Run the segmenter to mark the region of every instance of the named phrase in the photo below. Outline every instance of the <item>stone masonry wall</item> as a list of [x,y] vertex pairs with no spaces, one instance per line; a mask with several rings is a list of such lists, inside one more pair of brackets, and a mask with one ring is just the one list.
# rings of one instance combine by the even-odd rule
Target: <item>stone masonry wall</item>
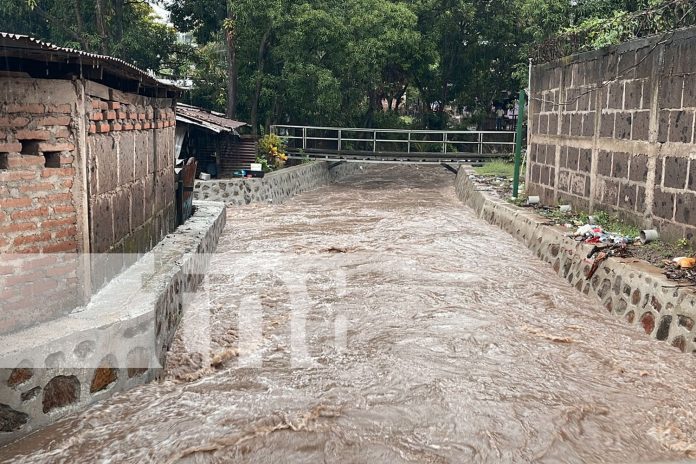
[[467,170],[461,167],[456,179],[456,193],[463,202],[474,209],[480,217],[508,232],[527,246],[542,260],[552,266],[554,271],[577,290],[594,297],[605,310],[639,328],[652,337],[669,343],[683,352],[696,353],[696,291],[692,288],[679,288],[665,278],[659,269],[646,263],[632,259],[610,258],[602,264],[591,279],[586,279],[591,263],[585,258],[593,246],[568,238],[564,229],[546,225],[546,219],[527,209],[517,207],[484,191],[484,186],[478,185]]
[[196,199],[203,200],[220,201],[230,205],[241,205],[253,203],[279,203],[299,193],[317,188],[326,185],[343,176],[359,171],[362,167],[357,163],[342,163],[335,166],[321,160],[284,169],[267,174],[264,178],[236,179],[223,179],[207,181],[196,180],[194,194]]
[[18,78],[0,78],[0,254],[3,258],[0,262],[0,333],[55,317],[73,308],[80,297],[76,284],[77,264],[74,253],[85,247],[78,233],[78,214],[81,185],[75,181],[77,164],[75,122],[78,101],[76,89],[72,82]]
[[162,376],[167,354],[184,311],[187,294],[193,293],[201,282],[225,225],[225,206],[221,203],[197,202],[195,213],[184,225],[168,236],[120,276],[112,281],[81,311],[20,331],[0,336],[0,445],[16,439],[119,392]]
[[694,127],[696,108],[696,29],[692,28],[657,37],[632,41],[619,46],[582,54],[534,67],[532,71],[529,120],[530,148],[527,177],[528,194],[539,194],[545,203],[569,202],[579,209],[611,211],[640,226],[656,226],[665,237],[674,239],[687,238],[696,243],[696,148]]

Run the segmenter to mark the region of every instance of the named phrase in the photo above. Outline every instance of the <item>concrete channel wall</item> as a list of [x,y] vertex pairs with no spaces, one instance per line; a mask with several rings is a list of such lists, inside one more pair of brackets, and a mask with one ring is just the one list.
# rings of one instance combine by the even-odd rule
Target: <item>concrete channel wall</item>
[[327,185],[343,176],[358,172],[361,168],[359,163],[342,163],[338,164],[322,161],[317,161],[283,169],[268,174],[263,178],[251,178],[219,179],[207,181],[196,180],[194,191],[194,198],[200,200],[220,201],[230,205],[242,205],[254,203],[281,203],[297,194]]
[[486,186],[476,184],[467,169],[460,167],[456,180],[456,193],[463,202],[475,210],[480,217],[508,232],[527,246],[542,260],[552,265],[555,272],[578,290],[597,299],[605,310],[641,328],[650,336],[670,343],[684,352],[696,352],[696,334],[694,328],[696,317],[696,291],[689,288],[675,288],[675,283],[666,279],[657,268],[643,261],[632,259],[611,258],[604,262],[589,282],[586,277],[591,265],[586,258],[592,247],[566,236],[568,230],[545,225],[546,220],[529,209],[514,206],[486,191]]
[[224,203],[194,202],[195,212],[190,219],[97,293],[86,307],[79,308],[67,316],[43,323],[0,337],[0,444],[11,441],[118,392],[149,381],[161,376],[168,351],[182,316],[185,294],[195,291],[205,275],[210,256],[215,250],[226,220]]
[[696,27],[654,37],[631,41],[618,46],[572,56],[550,63],[534,66],[531,75],[529,131],[530,148],[527,178],[528,194],[542,196],[544,203],[569,202],[577,209],[613,211],[637,225],[658,228],[663,236],[672,239],[687,238],[696,244],[696,131],[694,125],[696,113]]

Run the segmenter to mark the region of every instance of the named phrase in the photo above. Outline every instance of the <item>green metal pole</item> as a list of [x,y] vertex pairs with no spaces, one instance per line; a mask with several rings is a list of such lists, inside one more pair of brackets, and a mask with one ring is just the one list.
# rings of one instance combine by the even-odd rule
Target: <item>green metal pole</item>
[[521,154],[523,137],[523,121],[525,116],[526,96],[524,89],[519,93],[518,115],[516,133],[515,153],[514,162],[513,189],[512,196],[517,199],[519,192],[519,188],[521,164],[522,160]]

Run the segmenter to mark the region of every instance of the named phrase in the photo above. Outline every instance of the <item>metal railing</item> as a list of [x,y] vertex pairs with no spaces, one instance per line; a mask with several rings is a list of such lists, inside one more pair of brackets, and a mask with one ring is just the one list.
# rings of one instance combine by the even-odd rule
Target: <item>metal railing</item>
[[311,126],[276,125],[271,127],[271,132],[280,136],[287,141],[287,148],[290,153],[355,154],[388,154],[433,156],[439,154],[451,157],[477,155],[484,157],[507,156],[513,153],[517,134],[513,131],[458,131],[346,128]]

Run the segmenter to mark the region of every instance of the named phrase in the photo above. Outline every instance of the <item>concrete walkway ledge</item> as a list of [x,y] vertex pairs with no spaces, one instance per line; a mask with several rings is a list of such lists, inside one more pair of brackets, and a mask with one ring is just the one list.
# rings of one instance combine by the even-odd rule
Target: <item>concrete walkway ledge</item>
[[545,225],[548,221],[530,209],[515,206],[500,198],[485,185],[477,184],[473,177],[474,172],[462,166],[458,172],[455,183],[458,198],[475,210],[479,217],[502,228],[527,246],[542,260],[552,265],[554,271],[579,291],[596,298],[607,311],[644,330],[650,336],[669,343],[684,352],[696,352],[696,336],[694,332],[696,317],[696,291],[692,288],[676,288],[677,283],[666,278],[658,268],[644,261],[633,258],[608,258],[590,280],[585,280],[591,264],[586,258],[593,247],[567,236],[569,230],[560,227]]
[[110,282],[84,307],[78,308],[69,315],[0,337],[0,444],[9,442],[115,393],[150,381],[162,375],[167,352],[173,340],[183,309],[185,294],[194,291],[202,281],[225,224],[225,204],[213,202],[194,202],[194,215],[147,254],[133,260],[134,264]]

